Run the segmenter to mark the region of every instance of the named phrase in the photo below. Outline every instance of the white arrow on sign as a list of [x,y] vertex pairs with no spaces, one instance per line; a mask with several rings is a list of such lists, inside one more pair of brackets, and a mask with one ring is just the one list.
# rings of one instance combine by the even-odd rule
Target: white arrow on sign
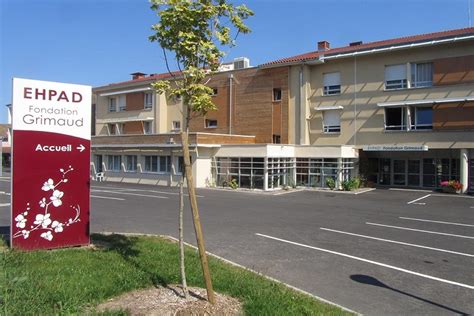
[[77,149],[81,152],[82,152],[86,149],[85,148],[81,143],[80,146],[75,149]]

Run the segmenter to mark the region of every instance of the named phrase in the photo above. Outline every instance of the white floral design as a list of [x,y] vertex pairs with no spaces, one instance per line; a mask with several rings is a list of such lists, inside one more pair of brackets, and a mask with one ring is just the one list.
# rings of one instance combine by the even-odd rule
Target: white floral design
[[57,234],[58,233],[63,231],[64,224],[57,221],[53,221],[51,226]]
[[49,209],[51,203],[56,209],[63,205],[62,199],[65,192],[55,189],[62,184],[69,182],[65,175],[74,170],[70,165],[67,170],[59,169],[62,174],[62,178],[55,184],[54,180],[50,178],[45,182],[41,188],[42,191],[52,191],[52,195],[49,198],[49,202],[45,196],[38,203],[39,207],[44,209],[44,211],[36,214],[33,224],[37,226],[31,226],[30,229],[23,229],[26,227],[28,220],[28,212],[31,210],[30,203],[27,203],[25,211],[15,217],[16,227],[22,229],[13,234],[13,238],[23,237],[24,239],[28,239],[31,233],[38,230],[43,230],[39,237],[52,242],[55,233],[59,233],[63,232],[65,228],[75,223],[80,222],[80,205],[72,205],[70,206],[76,213],[74,218],[69,218],[67,222],[62,222],[52,219]]
[[15,218],[16,223],[16,227],[21,228],[25,228],[27,220],[25,217],[25,216],[29,213],[25,212],[21,214],[20,214],[16,217]]
[[50,225],[52,221],[50,218],[50,214],[44,214],[46,215],[41,214],[37,214],[35,219],[34,224],[39,225],[40,225],[44,228],[46,228]]
[[53,239],[53,235],[52,235],[51,231],[47,231],[42,233],[41,234],[40,236],[45,239],[49,241],[51,241]]
[[29,237],[30,231],[26,230],[22,230],[21,233],[21,235],[25,238],[23,239],[27,239]]
[[50,198],[53,204],[53,206],[58,207],[62,205],[62,203],[61,199],[64,194],[64,193],[58,190],[54,190],[53,194]]
[[42,200],[39,201],[39,204],[41,208],[42,208],[46,207],[47,203],[46,200],[47,199],[43,197]]
[[55,186],[54,187],[54,182],[51,178],[49,179],[45,182],[44,183],[42,189],[44,191],[54,190]]

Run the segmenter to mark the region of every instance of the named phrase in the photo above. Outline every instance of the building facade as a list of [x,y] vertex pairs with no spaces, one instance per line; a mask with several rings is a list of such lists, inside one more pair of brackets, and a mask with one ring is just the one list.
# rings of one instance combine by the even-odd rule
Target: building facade
[[[190,129],[194,136],[193,167],[198,186],[227,186],[232,180],[240,187],[269,190],[289,186],[325,187],[329,177],[339,184],[358,174],[371,185],[423,188],[436,188],[444,180],[461,180],[465,191],[474,189],[474,28],[469,28],[370,43],[354,42],[345,47],[331,49],[328,41],[319,42],[317,51],[279,60],[255,67],[227,69],[212,76],[209,81],[218,110],[192,120]],[[169,78],[169,74],[147,76],[136,72],[131,81],[95,88],[96,128],[97,136],[93,138],[93,155],[92,172],[104,172],[108,180],[142,182],[175,185],[180,175],[179,140],[176,133],[181,127],[182,103],[151,92],[150,85],[152,81]]]

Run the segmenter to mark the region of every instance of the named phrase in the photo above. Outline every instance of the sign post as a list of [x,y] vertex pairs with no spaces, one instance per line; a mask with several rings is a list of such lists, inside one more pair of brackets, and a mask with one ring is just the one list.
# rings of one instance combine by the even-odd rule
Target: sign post
[[27,250],[59,248],[89,244],[90,171],[91,107],[91,87],[87,86],[43,81],[13,78],[12,126],[13,134],[12,154],[11,227],[11,247]]

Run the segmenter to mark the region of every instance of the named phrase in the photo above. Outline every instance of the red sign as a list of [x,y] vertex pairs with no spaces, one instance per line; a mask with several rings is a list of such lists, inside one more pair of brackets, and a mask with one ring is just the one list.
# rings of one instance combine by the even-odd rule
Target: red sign
[[12,127],[13,131],[12,159],[11,224],[11,246],[27,250],[56,248],[89,244],[90,179],[89,175],[90,161],[91,87],[79,85],[14,78],[13,83]]

